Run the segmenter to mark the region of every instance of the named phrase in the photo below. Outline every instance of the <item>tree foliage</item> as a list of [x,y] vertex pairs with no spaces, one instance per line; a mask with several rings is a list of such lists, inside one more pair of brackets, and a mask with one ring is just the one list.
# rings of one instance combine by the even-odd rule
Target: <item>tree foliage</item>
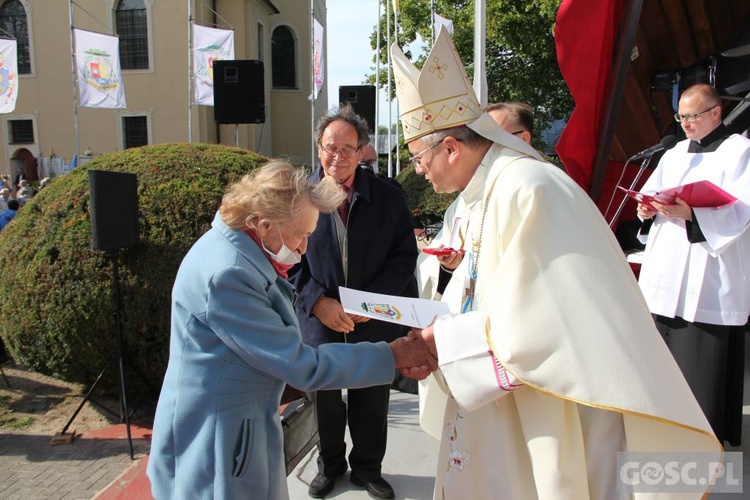
[[[573,107],[573,102],[558,67],[554,40],[554,22],[561,0],[486,0],[486,22],[487,28],[486,51],[486,70],[489,102],[518,101],[529,103],[535,108],[536,130],[543,130],[553,120],[566,119]],[[398,20],[397,39],[406,54],[420,68],[431,47],[430,1],[421,0],[401,0]],[[435,12],[455,23],[453,40],[471,78],[473,78],[474,40],[474,2],[465,0],[435,0]],[[381,84],[387,83],[387,51],[391,47],[387,40],[385,13],[381,23],[380,57],[381,63]],[[419,54],[413,54],[408,48],[421,39],[426,41]],[[377,48],[377,28],[371,35],[371,47]],[[375,74],[367,76],[369,83],[375,83]]]

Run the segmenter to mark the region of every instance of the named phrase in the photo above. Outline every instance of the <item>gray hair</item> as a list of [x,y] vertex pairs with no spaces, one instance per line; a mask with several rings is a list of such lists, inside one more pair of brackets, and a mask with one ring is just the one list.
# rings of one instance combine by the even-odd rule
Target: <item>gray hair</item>
[[478,147],[487,145],[492,143],[492,141],[480,135],[465,125],[439,130],[428,134],[419,139],[428,147],[434,146],[448,137],[452,137],[470,147]]
[[356,131],[358,139],[358,147],[360,148],[369,143],[370,141],[368,125],[365,119],[356,114],[351,104],[347,103],[341,105],[338,111],[334,114],[323,117],[318,121],[315,131],[315,138],[316,144],[320,145],[324,133],[327,127],[332,123],[336,121],[343,121],[353,126]]
[[295,167],[286,161],[272,160],[254,172],[246,175],[230,187],[224,196],[219,210],[222,220],[232,229],[256,228],[261,217],[273,223],[283,225],[295,219],[299,214],[304,202],[309,203],[319,211],[330,212],[340,205],[346,195],[332,178],[327,177],[317,183],[313,183],[305,169]]

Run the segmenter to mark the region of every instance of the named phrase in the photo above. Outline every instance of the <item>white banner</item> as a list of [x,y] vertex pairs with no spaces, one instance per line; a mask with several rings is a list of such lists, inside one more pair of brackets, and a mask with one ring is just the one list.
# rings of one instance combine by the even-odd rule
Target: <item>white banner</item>
[[313,35],[313,67],[314,85],[313,92],[311,96],[312,100],[316,99],[323,86],[325,74],[325,69],[323,53],[323,41],[324,27],[314,18]]
[[126,104],[120,66],[119,47],[119,41],[118,37],[80,30],[74,28],[75,54],[80,101],[79,105],[83,107],[100,108],[125,108]]
[[2,39],[0,42],[0,113],[8,113],[13,112],[15,108],[18,91],[17,54],[17,44],[16,40],[10,40]]
[[450,35],[453,36],[453,32],[454,30],[453,25],[453,21],[449,19],[443,17],[436,13],[433,15],[435,16],[434,29],[435,33],[439,33],[440,26],[444,26],[447,30]]
[[223,30],[206,27],[194,24],[192,28],[193,49],[193,66],[194,104],[214,106],[213,63],[217,60],[234,60],[234,32],[230,30]]

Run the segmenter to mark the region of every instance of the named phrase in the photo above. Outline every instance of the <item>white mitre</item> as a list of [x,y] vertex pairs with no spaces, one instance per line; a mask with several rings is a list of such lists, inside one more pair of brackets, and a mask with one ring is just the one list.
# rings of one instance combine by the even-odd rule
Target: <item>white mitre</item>
[[425,62],[421,72],[408,60],[396,43],[391,46],[391,56],[404,136],[407,143],[435,131],[470,123],[477,119],[483,112],[451,38],[446,30],[442,26],[436,41]]

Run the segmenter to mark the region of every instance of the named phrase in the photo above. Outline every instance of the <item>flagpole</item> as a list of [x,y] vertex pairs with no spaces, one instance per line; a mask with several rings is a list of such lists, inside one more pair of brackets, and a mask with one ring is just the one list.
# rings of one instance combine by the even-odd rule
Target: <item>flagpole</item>
[[[400,164],[399,143],[400,145],[399,137],[400,135],[398,126],[396,126],[395,134],[396,148],[396,176],[400,173]],[[398,0],[395,0],[394,11],[394,42],[398,43],[398,21],[399,7]],[[396,101],[397,122],[398,124],[399,108],[399,104],[397,99]],[[390,69],[390,63],[389,66]]]
[[[314,62],[315,53],[314,42],[315,44],[314,24],[315,20],[314,11],[314,0],[310,0],[310,10],[311,14],[310,21],[310,62],[311,104],[311,115],[310,119],[311,129],[311,168],[315,169],[315,96],[315,60]],[[323,52],[323,46],[320,51]],[[321,58],[324,55],[321,53]]]
[[486,0],[475,0],[475,24],[474,49],[474,81],[473,86],[477,97],[481,106],[486,107],[488,99],[488,93],[486,77],[486,17],[485,13],[486,7]]
[[77,109],[77,70],[75,54],[74,37],[73,5],[73,0],[69,0],[69,12],[70,34],[70,44],[71,50],[72,70],[73,104],[74,130],[75,138],[75,153],[76,163],[73,167],[77,166],[79,155],[80,144]]
[[188,66],[187,64],[188,72],[188,143],[192,143],[192,114],[193,72],[192,41],[192,24],[193,20],[192,15],[193,0],[188,0]]
[[[375,110],[375,142],[374,146],[376,151],[376,155],[379,155],[379,125],[380,91],[380,51],[381,47],[380,43],[381,33],[381,23],[380,23],[382,8],[382,1],[378,0],[377,32],[376,53],[376,87]],[[375,168],[378,168],[377,163]]]
[[384,0],[387,2],[386,8],[387,26],[387,36],[389,49],[387,52],[387,92],[389,105],[388,110],[388,177],[393,177],[392,158],[392,136],[391,132],[392,128],[392,113],[391,90],[391,63],[390,46],[391,42],[390,3],[388,0]]
[[431,0],[430,6],[431,12],[431,34],[432,44],[434,47],[436,33],[435,32],[435,0]]

